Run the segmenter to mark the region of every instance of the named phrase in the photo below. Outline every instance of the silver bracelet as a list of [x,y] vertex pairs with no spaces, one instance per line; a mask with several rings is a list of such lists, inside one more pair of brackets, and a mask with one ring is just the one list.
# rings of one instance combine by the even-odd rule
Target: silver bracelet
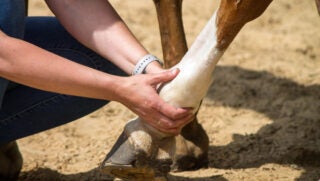
[[143,58],[139,60],[134,69],[132,73],[132,75],[141,74],[145,73],[145,70],[146,68],[151,62],[156,61],[162,66],[163,64],[156,56],[149,54],[148,54],[143,57]]

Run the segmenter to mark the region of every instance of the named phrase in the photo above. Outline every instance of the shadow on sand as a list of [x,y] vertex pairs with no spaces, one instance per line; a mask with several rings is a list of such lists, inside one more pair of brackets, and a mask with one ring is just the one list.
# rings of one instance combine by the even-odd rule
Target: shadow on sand
[[318,180],[320,177],[320,85],[315,85],[305,86],[288,79],[276,77],[270,73],[254,71],[232,66],[218,66],[214,73],[215,80],[208,93],[206,104],[216,104],[234,108],[249,109],[263,114],[273,121],[272,123],[262,127],[254,134],[242,135],[233,135],[233,140],[230,144],[223,146],[210,146],[209,155],[210,167],[219,168],[243,168],[258,167],[266,163],[271,163],[288,164],[297,169],[303,169],[304,172],[298,180]]
[[[87,172],[80,173],[74,174],[68,174],[70,175],[60,173],[54,170],[52,170],[48,168],[38,168],[40,169],[30,171],[28,172],[24,172],[20,175],[19,180],[20,181],[32,181],[36,180],[57,181],[112,181],[115,179],[110,177],[106,175],[101,174],[98,169],[94,169]],[[216,175],[208,177],[198,177],[192,178],[180,176],[170,175],[169,174],[168,179],[170,181],[187,181],[185,180],[192,181],[228,181],[220,175]]]

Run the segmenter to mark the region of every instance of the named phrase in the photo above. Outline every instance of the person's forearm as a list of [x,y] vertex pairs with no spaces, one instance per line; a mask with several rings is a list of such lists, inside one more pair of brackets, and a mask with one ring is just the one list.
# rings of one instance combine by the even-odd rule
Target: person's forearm
[[[138,60],[148,53],[147,51],[136,39],[107,0],[96,0],[92,1],[84,0],[70,1],[58,0],[60,1],[52,0],[46,0],[49,6],[59,20],[74,37],[82,43],[114,63],[127,73],[130,74]],[[149,70],[155,72],[153,69],[158,70],[160,66],[155,62],[146,68]]]
[[43,90],[73,95],[95,98],[99,99],[116,100],[116,95],[113,91],[117,89],[110,89],[118,86],[116,80],[121,78],[119,77],[109,75],[73,62],[46,51],[40,48],[23,41],[13,38],[7,36],[0,31],[0,76],[16,82]]

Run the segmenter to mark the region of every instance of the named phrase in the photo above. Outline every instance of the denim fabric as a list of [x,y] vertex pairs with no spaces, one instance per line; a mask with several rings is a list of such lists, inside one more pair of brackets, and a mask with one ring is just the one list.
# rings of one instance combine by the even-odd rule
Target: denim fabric
[[[0,144],[24,137],[45,130],[64,124],[84,116],[105,105],[108,101],[84,98],[80,97],[57,94],[38,90],[22,85],[17,85],[6,91],[3,101],[3,105],[0,111]],[[29,42],[54,53],[79,63],[111,74],[124,76],[126,74],[111,63],[87,48],[83,46],[70,36],[54,17],[27,17],[25,25],[25,34],[24,39]],[[60,71],[69,71],[67,66]]]
[[[5,33],[10,36],[22,39],[23,38],[24,28],[25,8],[25,0],[1,0],[0,3],[0,29]],[[0,108],[1,108],[3,96],[9,82],[5,79],[0,77]]]

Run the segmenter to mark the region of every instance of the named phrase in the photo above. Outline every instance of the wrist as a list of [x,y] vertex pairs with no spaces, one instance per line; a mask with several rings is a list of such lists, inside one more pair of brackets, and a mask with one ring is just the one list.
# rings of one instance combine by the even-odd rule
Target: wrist
[[163,66],[159,63],[160,62],[154,61],[152,62],[146,67],[145,72],[146,74],[155,73],[163,72],[165,70],[161,67]]
[[130,86],[128,81],[128,77],[126,77],[114,76],[114,78],[112,82],[111,87],[112,87],[110,95],[112,96],[112,99],[109,100],[118,102],[123,103],[123,102],[126,98],[125,99],[126,95],[125,96],[128,85],[129,86]]

